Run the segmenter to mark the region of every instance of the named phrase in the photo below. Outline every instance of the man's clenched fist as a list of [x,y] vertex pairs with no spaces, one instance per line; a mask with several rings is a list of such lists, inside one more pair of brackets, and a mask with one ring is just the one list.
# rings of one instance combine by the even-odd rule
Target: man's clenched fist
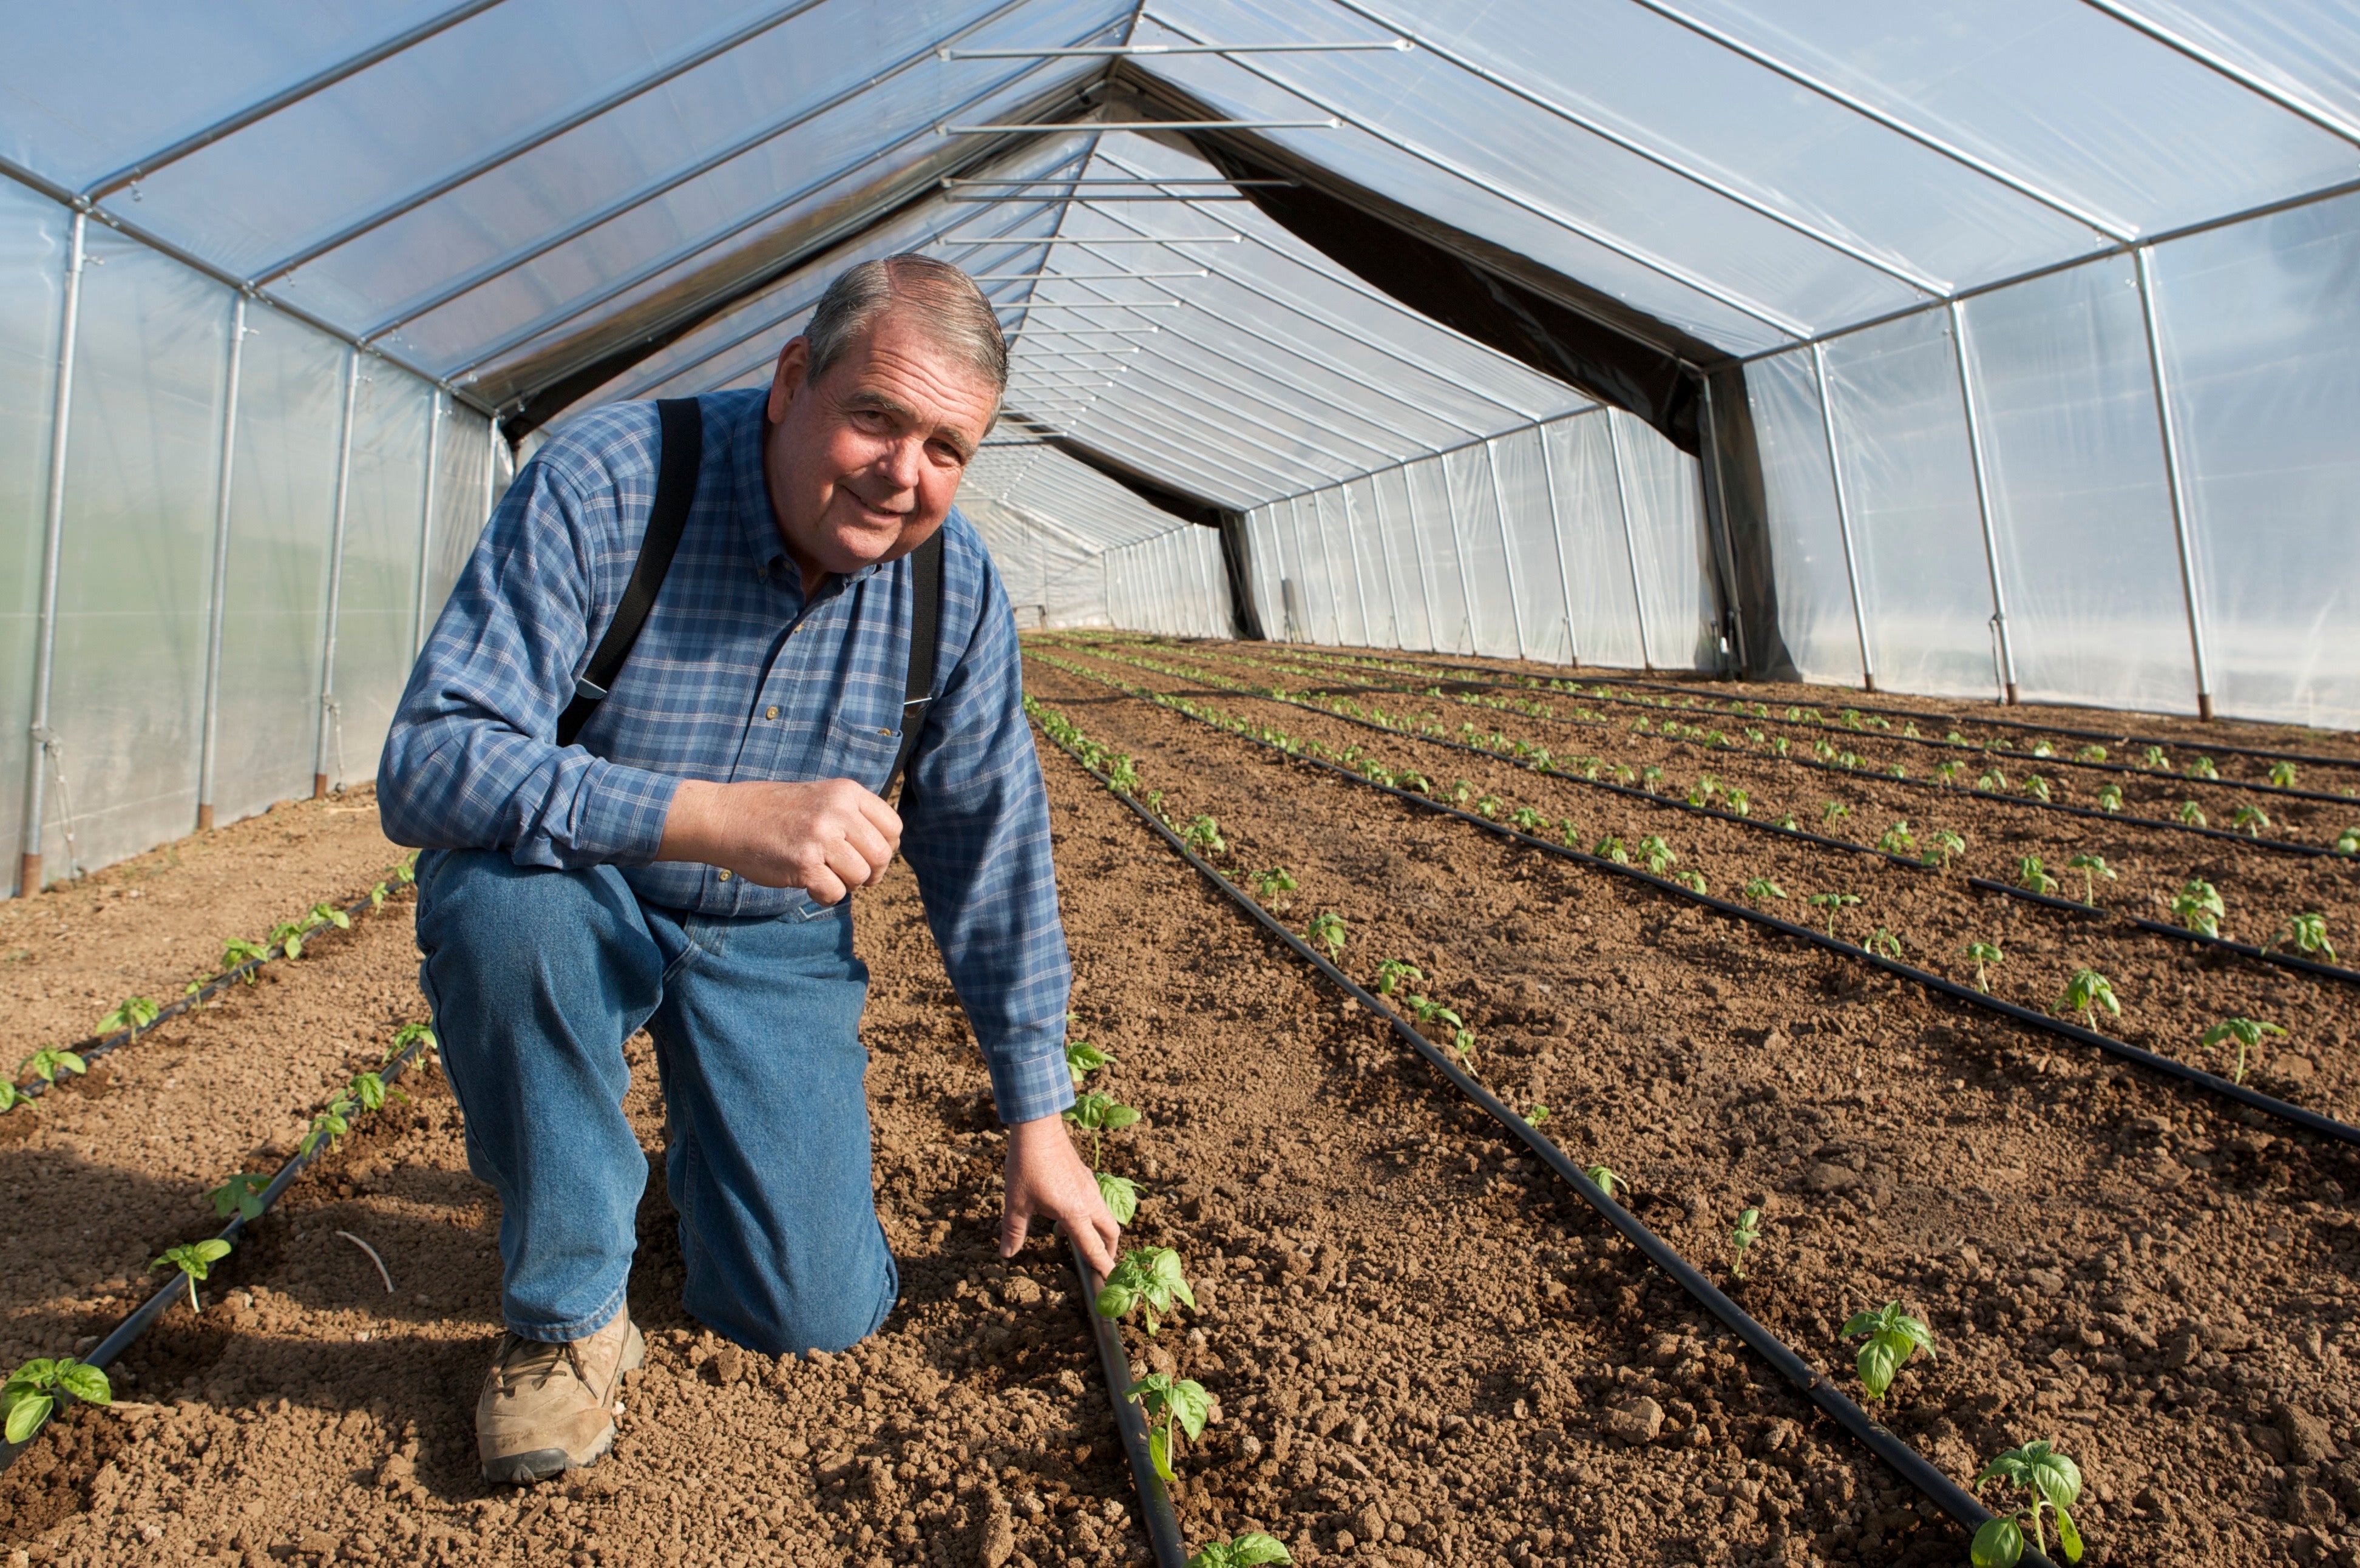
[[683,781],[672,801],[657,858],[717,866],[762,887],[803,888],[821,904],[835,904],[854,887],[876,884],[899,847],[901,819],[883,800],[852,779],[837,779],[803,783]]

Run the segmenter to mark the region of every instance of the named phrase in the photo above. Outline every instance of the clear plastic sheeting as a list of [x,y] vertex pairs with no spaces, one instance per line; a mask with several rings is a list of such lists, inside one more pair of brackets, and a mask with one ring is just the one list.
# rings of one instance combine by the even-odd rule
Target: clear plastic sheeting
[[[1256,608],[1267,636],[1286,640],[1529,658],[1569,664],[1718,670],[1715,599],[1696,463],[1635,419],[1595,408],[1255,509],[1246,519]],[[1647,593],[1644,605],[1634,591],[1633,544]],[[1330,563],[1356,562],[1360,577],[1330,576]]]
[[1108,553],[1105,560],[1112,622],[1116,626],[1166,636],[1224,638],[1235,636],[1218,534],[1208,528],[1185,526]]

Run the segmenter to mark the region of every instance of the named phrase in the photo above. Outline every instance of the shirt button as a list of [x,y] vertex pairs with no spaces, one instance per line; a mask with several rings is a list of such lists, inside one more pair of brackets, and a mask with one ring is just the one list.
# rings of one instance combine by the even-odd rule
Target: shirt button
[[780,716],[780,709],[775,704],[767,708],[765,714],[766,719],[775,721]]
[[717,874],[717,879],[722,882],[726,882],[731,879],[732,873],[727,869],[720,869]]

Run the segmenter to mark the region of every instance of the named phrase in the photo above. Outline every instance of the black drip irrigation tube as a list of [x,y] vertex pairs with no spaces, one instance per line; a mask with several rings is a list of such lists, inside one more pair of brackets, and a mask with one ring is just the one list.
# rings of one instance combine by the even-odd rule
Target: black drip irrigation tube
[[[2344,865],[2360,864],[2329,847],[2256,837],[2233,830],[2202,826],[1991,791],[1969,790],[1930,779],[1916,779],[1838,767],[1814,758],[1796,757],[1772,757],[1768,760],[1855,779],[1863,779],[1907,788],[1962,795],[1967,799],[2009,805],[2228,841],[2267,851],[2328,860]],[[1540,771],[1536,766],[1504,754],[1455,741],[1387,727],[1287,697],[1271,697],[1264,691],[1250,690],[1234,694],[1259,700],[1278,702],[1391,735],[1464,750]],[[1526,719],[1574,727],[1593,727],[1580,721],[1519,713]],[[1816,837],[1720,812],[1713,813],[1741,823],[1806,837]],[[1710,757],[1714,749],[1676,737],[1654,736],[1656,740],[1701,751]],[[1547,774],[1604,788],[1624,788],[1603,785],[1551,768]],[[1819,840],[1829,844],[1871,853],[1879,853],[1838,840]],[[1710,810],[1656,797],[1647,797],[1684,810]],[[1761,754],[1732,748],[1728,754],[1763,761]],[[1918,864],[1892,856],[1905,866]],[[1370,686],[1371,691],[1394,690]],[[1211,690],[1226,690],[1215,684]],[[1626,791],[1644,795],[1645,791]]]
[[1562,859],[1634,880],[1736,920],[1772,930],[1868,965],[1969,1006],[2094,1049],[2191,1084],[2329,1139],[2360,1148],[2360,1127],[2262,1094],[2177,1060],[2000,998],[1813,929],[1692,889],[1640,869],[1566,847],[1409,790],[1383,785],[1341,766],[1294,753],[1253,736],[1240,735],[1185,713],[1184,717],[1306,766],[1327,770],[1359,784]]
[[[1552,697],[1576,697],[1674,715],[1691,712],[1819,734],[1857,734],[1863,740],[1921,747],[1956,756],[1963,748],[1951,743],[1918,736],[1849,730],[1842,727],[1743,713],[1732,714],[1724,710],[1700,707],[1690,711],[1673,705],[1662,706],[1641,698],[1604,696],[1596,691],[1568,691],[1498,679],[1496,672],[1488,679],[1456,678],[1429,684],[1527,692]],[[2099,761],[2060,756],[2042,757],[2010,752],[2011,758],[2057,767],[2087,769],[2195,787],[2240,789],[2286,799],[2311,800],[2352,807],[2360,806],[2354,797],[2290,786],[2217,778],[2189,777],[2112,761]],[[1945,722],[1952,722],[1946,715],[1922,714],[1898,710],[1847,706],[1846,711]],[[2360,758],[2340,761],[2311,757],[2314,766],[2340,766],[2360,771]],[[1407,692],[1423,691],[1424,688],[1386,686],[1371,682],[1358,689]],[[1343,667],[1340,673],[1360,673],[1349,661],[1329,656],[1316,662],[1332,661]],[[2233,755],[2235,747],[2205,746],[2203,749]],[[1594,722],[1600,728],[1613,728],[1602,720]],[[2155,742],[2178,746],[2189,749],[2183,742]],[[1384,670],[1378,665],[1381,673],[1404,674],[1397,670]],[[1990,722],[1972,719],[1954,721],[1961,723]],[[2126,744],[2143,737],[2129,737],[2119,744]],[[1583,721],[1555,720],[1559,723],[1577,724]],[[1526,677],[1525,681],[1540,681],[1541,677]],[[1579,681],[1568,680],[1567,684],[1579,686]],[[2114,738],[2092,735],[2088,738]],[[2289,756],[2288,760],[2304,760]],[[1442,666],[1446,670],[1463,667]],[[1244,660],[1246,656],[1230,656]]]
[[1979,890],[1994,893],[2085,918],[2116,920],[2144,932],[2241,956],[2344,984],[2360,985],[2360,972],[2278,951],[2191,931],[2105,907],[2044,894],[1984,878],[1969,877],[1970,886]]
[[[1454,739],[1396,729],[1290,698],[1272,697],[1261,691],[1232,691],[1218,685],[1204,688],[1226,697],[1281,702],[1336,721],[1358,725],[1395,739],[1437,746],[1527,769],[1547,778],[1641,801],[1657,807],[1709,817],[1739,828],[1883,861],[1917,873],[1935,869],[1919,860],[1867,845],[1770,822],[1655,793],[1644,789],[1594,779]],[[1083,679],[1100,680],[1083,671]]]
[[[1849,702],[1842,705],[1858,712],[1915,719],[1939,717],[1948,722],[1982,724],[2082,739],[2187,747],[2192,744],[2186,740],[1976,715],[1933,713]],[[2288,751],[2202,742],[2202,749],[2268,760],[2285,760],[2332,768],[2360,768],[2360,760]],[[1600,682],[1634,689],[1693,694],[1693,687],[1615,674]],[[1439,670],[1471,670],[1494,680],[1502,671],[1442,660],[1424,661],[1403,653],[1401,660]],[[1741,684],[1712,677],[1711,684]]]
[[1130,1467],[1156,1568],[1186,1568],[1187,1551],[1168,1490],[1153,1466],[1145,1416],[1138,1402],[1122,1396],[1131,1381],[1128,1356],[1117,1324],[1095,1311],[1097,1288],[1076,1244],[1067,1236],[1068,1249],[1081,1289],[1082,1308],[1090,1323],[1113,1407],[1115,1422]]
[[[1131,810],[1175,852],[1259,925],[1376,1018],[1457,1089],[1517,1138],[1642,1254],[1864,1447],[1959,1524],[1971,1538],[1993,1517],[1976,1499],[1899,1437],[1873,1419],[1788,1345],[1720,1290],[1645,1225],[1599,1188],[1560,1148],[1481,1085],[1388,1007],[1345,975],[1200,857],[1151,811],[1062,745],[1059,748]],[[2028,1544],[2021,1561],[2038,1568],[2054,1566]]]
[[[88,1037],[84,1041],[59,1049],[70,1050],[87,1062],[107,1055],[148,1031],[186,1012],[258,970],[261,965],[282,955],[283,947],[274,943],[259,957],[246,961],[213,977],[198,988],[159,1007],[154,1019],[107,1035]],[[379,903],[372,895],[366,895],[342,910],[349,920]],[[16,1092],[28,1099],[46,1093],[54,1084],[38,1078]],[[317,931],[331,928],[332,922],[322,921],[303,930],[295,940],[308,942]],[[387,901],[396,895],[388,891]]]
[[[185,1277],[175,1269],[165,1284],[123,1320],[82,1362],[103,1371],[122,1356],[191,1288]],[[308,1167],[334,1146],[324,1139],[310,1152],[299,1152],[283,1164],[259,1196],[260,1214],[266,1214]],[[421,1035],[379,1070],[380,1078],[389,1091],[432,1038]],[[58,1413],[54,1409],[22,1445],[0,1442],[0,1472],[5,1472]],[[213,1238],[235,1246],[251,1225],[244,1213],[234,1214]],[[71,1398],[59,1389],[60,1410]]]

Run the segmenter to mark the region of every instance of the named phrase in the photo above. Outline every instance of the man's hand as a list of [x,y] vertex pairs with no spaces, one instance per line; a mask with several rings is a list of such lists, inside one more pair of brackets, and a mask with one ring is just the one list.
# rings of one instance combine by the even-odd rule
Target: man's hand
[[1011,1125],[1005,1171],[1005,1204],[1000,1251],[1002,1258],[1013,1258],[1025,1241],[1031,1221],[1037,1214],[1062,1223],[1092,1272],[1094,1284],[1104,1279],[1118,1258],[1121,1232],[1100,1197],[1093,1173],[1077,1153],[1057,1116]]
[[762,887],[804,888],[818,903],[834,905],[853,888],[880,881],[900,844],[901,819],[884,800],[850,779],[838,779],[804,783],[683,781],[674,794],[657,855],[659,861],[686,861],[719,866]]

